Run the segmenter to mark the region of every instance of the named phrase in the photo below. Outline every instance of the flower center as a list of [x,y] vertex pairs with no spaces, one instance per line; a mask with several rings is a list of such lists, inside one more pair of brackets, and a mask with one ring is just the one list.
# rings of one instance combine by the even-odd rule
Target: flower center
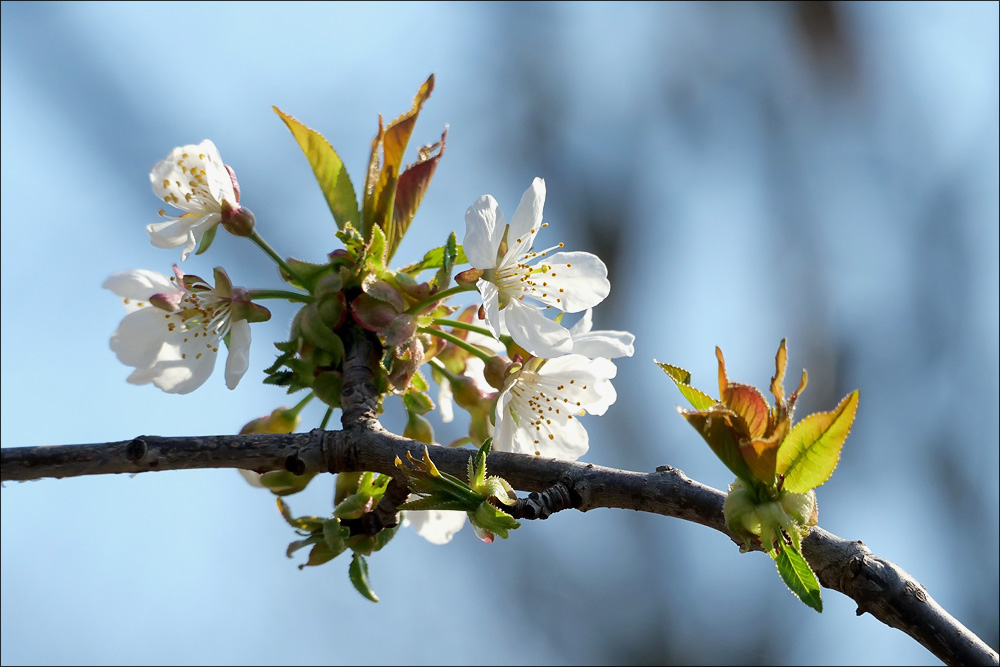
[[[505,307],[511,299],[521,299],[531,297],[543,302],[552,300],[548,279],[556,277],[551,266],[543,263],[532,265],[528,263],[544,257],[550,252],[564,247],[563,242],[541,251],[528,250],[519,255],[506,255],[489,278],[500,290],[500,308]],[[527,238],[532,240],[539,230],[534,228],[529,231]],[[525,239],[517,238],[514,243],[515,248],[523,245]],[[561,303],[561,297],[554,297],[556,304]],[[546,227],[548,223],[543,223],[540,227]],[[546,303],[546,308],[552,307]]]
[[555,439],[553,431],[566,422],[573,419],[575,414],[582,414],[582,404],[567,397],[569,388],[576,388],[576,380],[556,381],[545,378],[530,370],[524,370],[514,380],[510,390],[512,398],[508,408],[516,423],[522,428],[529,429],[533,434],[533,443],[536,447],[535,454],[540,455],[538,447],[543,441]]

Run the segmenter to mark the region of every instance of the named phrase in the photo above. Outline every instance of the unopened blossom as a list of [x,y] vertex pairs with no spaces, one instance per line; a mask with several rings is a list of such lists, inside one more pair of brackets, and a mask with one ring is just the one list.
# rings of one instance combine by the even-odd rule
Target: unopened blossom
[[197,145],[188,145],[175,148],[166,159],[156,164],[149,174],[154,193],[167,204],[183,212],[178,216],[169,215],[163,208],[158,213],[166,220],[146,225],[154,246],[167,249],[182,247],[181,261],[185,260],[201,241],[202,237],[227,217],[232,217],[240,209],[238,184],[232,171],[224,164],[213,142],[207,139]]
[[575,461],[589,449],[589,435],[578,417],[584,414],[603,415],[618,396],[611,382],[617,371],[615,364],[606,358],[589,359],[578,353],[550,359],[531,358],[519,368],[513,366],[496,403],[494,450],[539,455]]
[[225,376],[228,388],[234,389],[248,368],[251,337],[249,323],[267,320],[271,314],[265,308],[251,302],[245,288],[233,288],[224,270],[216,267],[214,288],[196,276],[186,275],[175,266],[175,276],[169,278],[155,271],[133,270],[115,273],[106,280],[103,286],[122,298],[128,313],[112,336],[110,346],[121,362],[136,369],[127,379],[132,384],[153,384],[167,393],[189,393],[203,384],[213,371],[219,349],[227,335],[229,347]]
[[547,309],[573,313],[598,305],[610,292],[606,266],[597,256],[584,252],[549,252],[562,247],[562,243],[542,251],[532,251],[536,234],[548,224],[541,222],[546,189],[543,180],[536,177],[523,197],[509,224],[494,198],[488,194],[482,197],[466,211],[466,231],[463,248],[472,266],[480,276],[476,283],[483,300],[487,326],[498,337],[504,325],[516,343],[535,357],[552,357],[571,352],[573,345],[570,333],[565,327],[542,314]]

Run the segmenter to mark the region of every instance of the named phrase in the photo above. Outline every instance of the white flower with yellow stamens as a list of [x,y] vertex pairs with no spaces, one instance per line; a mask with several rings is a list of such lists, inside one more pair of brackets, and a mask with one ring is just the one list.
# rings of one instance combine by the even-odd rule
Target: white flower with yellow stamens
[[198,244],[204,235],[215,228],[226,217],[232,217],[239,208],[240,193],[234,174],[222,161],[220,154],[212,141],[206,139],[198,145],[188,145],[175,148],[166,159],[156,164],[149,175],[155,194],[168,204],[184,212],[181,216],[169,216],[163,208],[158,213],[167,220],[146,225],[154,247],[169,249],[183,246],[181,260],[185,260]]
[[597,256],[584,252],[560,252],[550,255],[549,251],[563,247],[562,243],[543,251],[531,251],[535,237],[541,228],[545,193],[544,181],[536,177],[523,197],[509,225],[494,198],[487,194],[473,204],[466,213],[466,233],[462,247],[472,267],[482,272],[476,284],[483,298],[487,326],[498,337],[505,326],[515,342],[535,357],[553,357],[573,350],[572,336],[564,326],[542,315],[542,311],[551,308],[571,314],[598,305],[610,292],[606,266]]
[[250,343],[250,322],[266,321],[271,315],[266,308],[250,302],[247,290],[233,287],[223,268],[215,269],[216,288],[196,276],[186,275],[175,266],[175,277],[168,278],[158,272],[143,270],[124,271],[111,275],[102,285],[123,299],[128,313],[112,336],[110,346],[121,362],[136,369],[127,380],[135,385],[151,383],[168,393],[189,393],[203,384],[211,374],[223,339],[228,336],[229,352],[226,365],[226,384],[231,389],[235,388],[248,368]]
[[615,364],[606,358],[590,359],[577,353],[551,359],[530,359],[519,367],[514,365],[498,398],[495,415],[493,450],[548,456],[575,461],[589,449],[588,433],[578,418],[584,414],[603,415],[618,396],[611,382],[617,371]]

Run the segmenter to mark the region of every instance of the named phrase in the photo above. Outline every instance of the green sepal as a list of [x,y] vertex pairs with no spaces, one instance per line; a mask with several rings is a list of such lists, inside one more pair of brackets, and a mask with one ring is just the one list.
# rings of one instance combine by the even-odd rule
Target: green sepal
[[790,545],[784,545],[779,552],[770,552],[771,557],[775,560],[779,574],[789,590],[804,603],[818,612],[822,612],[822,604],[820,592],[820,585],[817,578],[805,559],[798,550]]
[[369,573],[367,561],[363,555],[355,553],[352,559],[349,569],[349,577],[356,590],[366,598],[374,602],[378,602],[379,598],[372,590],[369,583]]
[[200,255],[204,253],[208,250],[215,238],[220,225],[217,224],[210,227],[204,234],[200,240],[197,248],[195,252],[196,255]]
[[483,501],[474,512],[469,512],[468,516],[476,534],[480,539],[488,543],[492,543],[495,535],[507,540],[510,531],[519,528],[520,524],[513,517],[498,509],[487,501]]
[[336,152],[325,138],[319,133],[309,128],[291,116],[284,113],[276,107],[272,107],[289,128],[309,162],[315,176],[339,229],[343,229],[348,222],[358,226],[361,219],[355,190],[344,165]]
[[374,536],[374,543],[373,551],[376,552],[380,550],[394,538],[400,527],[400,523],[395,526],[394,527],[384,528]]
[[359,518],[364,514],[370,511],[375,506],[374,498],[365,494],[359,493],[347,497],[335,507],[333,514],[335,518],[344,519],[355,519]]
[[719,402],[703,392],[695,388],[690,385],[691,377],[691,373],[679,367],[664,363],[658,362],[654,361],[674,382],[682,394],[696,410],[701,411],[710,409]]
[[798,422],[783,441],[777,452],[776,472],[784,477],[783,489],[795,493],[804,493],[825,483],[830,477],[838,464],[841,450],[850,431],[857,411],[859,392],[855,390],[844,398],[833,411],[812,414]]
[[420,415],[424,415],[434,409],[435,406],[433,401],[428,394],[411,388],[403,394],[403,402],[408,412]]
[[327,326],[320,314],[316,303],[312,303],[302,307],[300,323],[302,335],[310,342],[318,348],[328,351],[333,357],[333,365],[338,365],[345,355],[345,349],[342,339]]

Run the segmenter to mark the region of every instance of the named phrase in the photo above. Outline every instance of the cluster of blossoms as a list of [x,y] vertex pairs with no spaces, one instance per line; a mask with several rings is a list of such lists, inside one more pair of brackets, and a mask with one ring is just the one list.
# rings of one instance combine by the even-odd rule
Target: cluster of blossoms
[[[121,362],[136,369],[127,380],[134,384],[152,384],[169,393],[188,393],[201,386],[211,376],[222,341],[230,347],[226,368],[226,385],[233,390],[249,367],[250,322],[266,321],[271,316],[265,307],[252,303],[249,290],[233,286],[225,270],[216,266],[214,288],[197,276],[186,275],[174,264],[174,277],[142,269],[114,273],[102,285],[121,297],[128,313],[111,339],[111,347]],[[200,244],[206,249],[221,222],[229,229],[253,229],[253,215],[239,205],[239,188],[233,171],[223,164],[215,144],[207,139],[200,144],[175,148],[165,160],[156,164],[149,175],[154,191],[163,201],[183,211],[182,216],[167,216],[161,208],[160,215],[168,220],[146,226],[154,246],[162,248],[182,248],[181,262]]]
[[[604,414],[616,399],[614,358],[633,355],[634,335],[621,331],[592,331],[592,310],[611,292],[605,264],[592,253],[562,251],[563,243],[538,251],[534,241],[544,227],[545,181],[536,177],[508,222],[493,196],[482,196],[465,212],[466,232],[460,247],[453,233],[445,246],[430,251],[422,261],[396,271],[387,266],[414,216],[444,149],[445,132],[438,143],[420,150],[419,161],[403,169],[400,162],[412,123],[434,84],[430,78],[415,100],[412,110],[378,132],[360,204],[345,173],[316,172],[344,244],[319,265],[281,257],[259,236],[253,214],[243,206],[237,178],[211,141],[178,147],[151,169],[150,182],[157,197],[175,212],[160,209],[161,220],[146,227],[154,247],[180,250],[182,262],[209,249],[220,227],[232,235],[248,238],[274,260],[290,289],[248,289],[234,286],[224,268],[214,268],[214,285],[175,266],[171,278],[145,269],[112,274],[103,285],[122,299],[128,312],[111,338],[111,348],[122,363],[134,368],[127,381],[182,394],[198,389],[213,372],[220,349],[226,345],[225,382],[233,390],[249,368],[250,325],[270,318],[269,310],[254,302],[274,297],[302,304],[276,362],[265,371],[265,383],[309,394],[294,408],[282,408],[243,427],[247,433],[290,432],[298,427],[300,410],[313,396],[330,406],[321,428],[340,404],[344,360],[350,346],[363,339],[382,345],[375,379],[382,397],[400,395],[409,416],[404,436],[434,445],[433,429],[422,415],[435,407],[420,369],[426,367],[439,385],[438,404],[443,422],[453,420],[456,404],[470,414],[469,436],[451,444],[473,444],[485,453],[488,449],[575,460],[589,450],[589,437],[579,417]],[[505,534],[506,517],[483,518],[495,511],[478,502],[476,511],[448,511],[483,492],[488,502],[514,502],[484,477],[483,467],[469,477],[473,495],[441,503],[420,490],[406,504],[406,518],[430,541],[446,543],[470,515],[481,537]],[[335,511],[335,520],[353,520],[356,505],[367,507],[380,498],[389,477],[338,477],[338,497],[353,509]],[[340,163],[327,142],[313,142],[316,133],[278,111],[314,165]],[[301,490],[308,481],[273,472],[245,474],[248,480],[281,496]],[[403,471],[426,490],[440,483],[428,458],[421,473]],[[326,538],[344,529],[344,544],[360,553],[376,548],[339,524]],[[481,300],[459,313],[447,301],[464,293],[479,294]],[[433,279],[419,283],[417,276],[426,269],[438,269]],[[465,260],[471,267],[453,276],[452,272]],[[562,324],[565,315],[578,318],[571,327]]]

